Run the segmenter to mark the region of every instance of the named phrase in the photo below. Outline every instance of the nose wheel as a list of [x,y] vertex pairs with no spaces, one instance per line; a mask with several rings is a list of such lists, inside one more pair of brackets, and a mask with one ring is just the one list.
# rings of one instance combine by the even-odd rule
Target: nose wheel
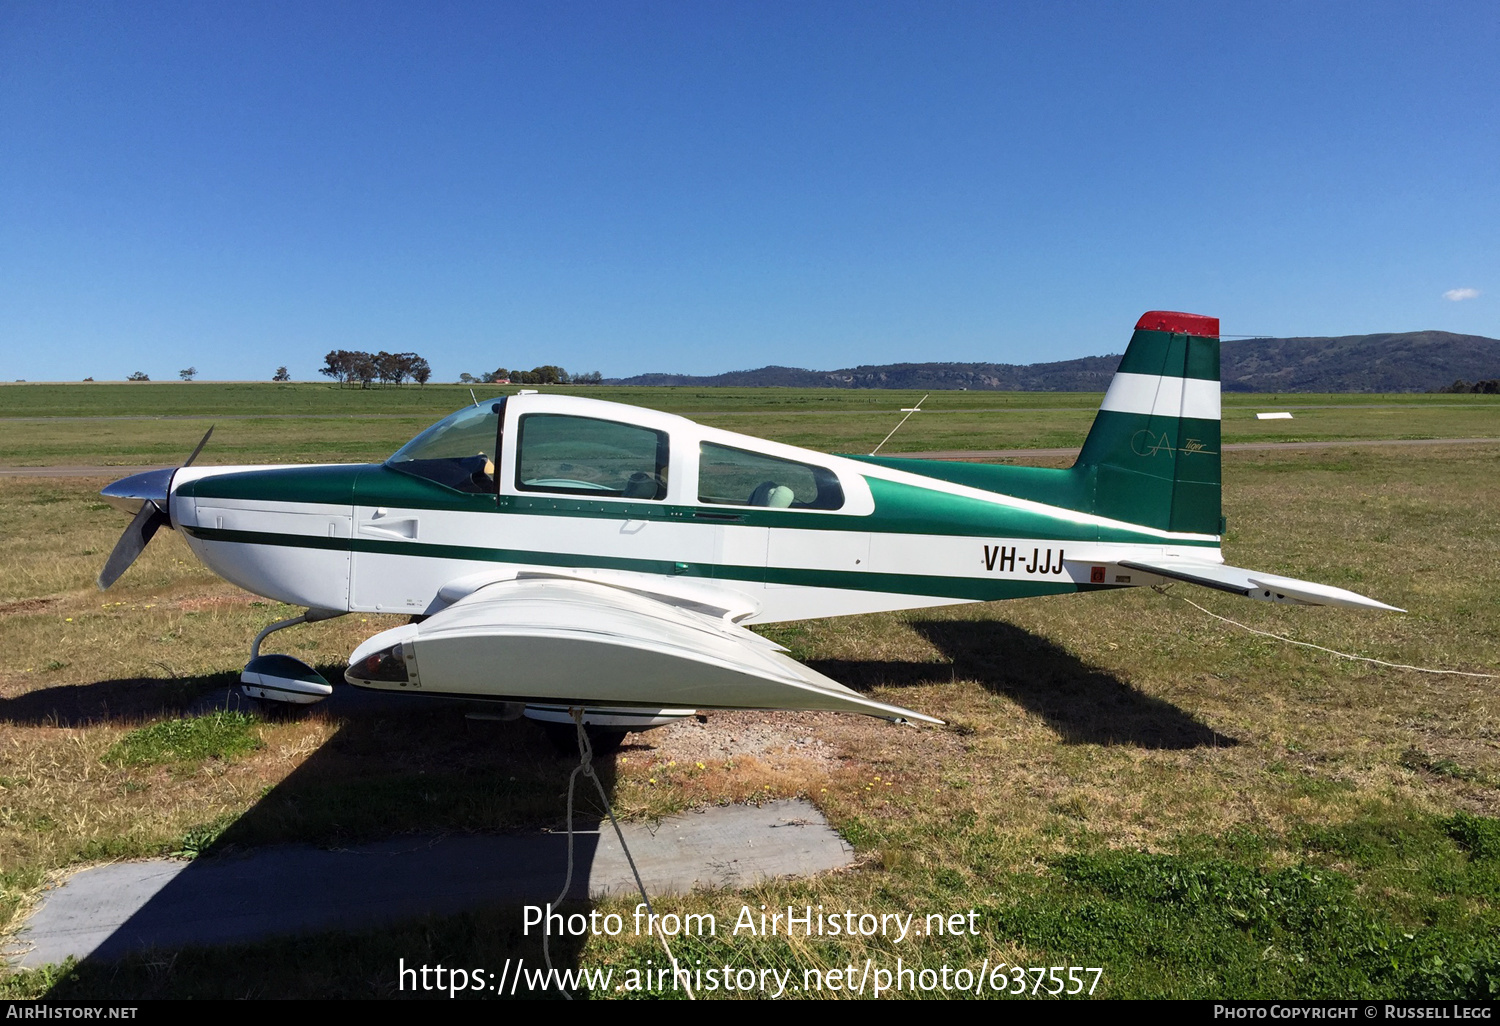
[[304,614],[274,623],[260,632],[252,642],[250,659],[241,674],[241,691],[246,697],[270,707],[283,708],[317,703],[332,694],[332,685],[309,665],[289,655],[260,653],[261,642],[273,632],[303,623],[315,622],[343,615],[341,611],[309,610]]

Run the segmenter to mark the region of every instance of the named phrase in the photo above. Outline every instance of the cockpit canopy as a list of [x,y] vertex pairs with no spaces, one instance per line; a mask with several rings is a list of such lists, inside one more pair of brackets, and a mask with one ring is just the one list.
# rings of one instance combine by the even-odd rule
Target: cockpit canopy
[[[775,444],[705,428],[683,419],[587,399],[522,394],[507,412],[506,398],[478,402],[447,417],[421,433],[386,461],[386,467],[462,492],[486,495],[540,493],[605,501],[664,502],[687,504],[794,510],[836,511],[846,509],[846,491],[836,470],[823,463],[796,459],[797,450],[776,454],[762,450]],[[513,439],[505,439],[506,412],[511,415]],[[497,476],[502,462],[509,479],[502,485]]]
[[496,467],[499,454],[505,399],[499,398],[469,406],[445,418],[419,434],[386,461],[386,465],[396,470],[425,478],[458,491],[493,494],[496,490]]

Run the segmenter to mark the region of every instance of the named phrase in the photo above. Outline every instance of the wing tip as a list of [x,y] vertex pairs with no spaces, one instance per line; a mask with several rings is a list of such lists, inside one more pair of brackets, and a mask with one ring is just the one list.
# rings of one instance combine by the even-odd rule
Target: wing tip
[[914,720],[934,726],[947,726],[946,722],[934,717],[908,710],[904,716],[890,716],[882,717],[897,725],[910,726],[915,726]]

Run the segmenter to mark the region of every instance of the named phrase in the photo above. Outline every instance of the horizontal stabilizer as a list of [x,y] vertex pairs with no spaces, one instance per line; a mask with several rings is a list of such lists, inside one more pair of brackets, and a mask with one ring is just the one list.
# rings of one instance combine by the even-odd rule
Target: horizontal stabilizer
[[1135,560],[1120,560],[1118,565],[1181,581],[1261,600],[1306,605],[1322,605],[1404,612],[1406,611],[1344,589],[1231,566],[1224,564],[1169,558],[1155,561]]

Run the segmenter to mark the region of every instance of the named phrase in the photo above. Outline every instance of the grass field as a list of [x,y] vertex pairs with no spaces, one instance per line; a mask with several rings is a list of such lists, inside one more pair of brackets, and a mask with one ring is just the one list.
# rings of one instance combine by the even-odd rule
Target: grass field
[[[0,465],[130,465],[180,462],[211,423],[216,425],[213,441],[200,459],[206,464],[382,460],[430,423],[470,401],[466,385],[357,390],[318,384],[11,385],[0,387]],[[870,452],[923,394],[866,390],[638,388],[564,389],[569,394],[646,406],[688,416],[716,427],[825,451]],[[1227,395],[1224,414],[1224,442],[1486,437],[1500,436],[1500,396]],[[964,449],[1056,448],[1080,443],[1099,405],[1099,395],[1090,393],[935,392],[883,450],[896,453]],[[1256,411],[1294,411],[1293,421],[1258,421]]]
[[[722,736],[785,738],[715,759],[688,758],[669,736],[646,734],[603,771],[619,812],[642,819],[705,804],[803,795],[817,804],[862,856],[857,870],[819,879],[658,901],[658,911],[713,912],[728,924],[744,904],[882,912],[975,912],[980,934],[890,941],[720,937],[676,942],[679,960],[803,971],[872,961],[877,967],[1100,966],[1099,997],[1496,997],[1500,987],[1500,681],[1373,667],[1286,645],[1209,618],[1182,598],[1259,629],[1396,663],[1500,673],[1498,445],[1237,452],[1225,457],[1226,556],[1235,563],[1353,588],[1410,610],[1406,616],[1269,606],[1190,588],[1030,600],[772,626],[764,631],[823,672],[879,697],[944,717],[947,728],[897,728],[861,717],[714,714],[708,728]],[[448,708],[280,719],[188,715],[194,699],[235,679],[255,630],[291,611],[220,583],[167,531],[107,595],[91,583],[125,521],[96,499],[100,481],[0,479],[0,625],[0,922],[15,923],[47,880],[75,866],[146,855],[209,856],[287,840],[332,845],[370,837],[559,825],[567,769],[530,724],[468,724]],[[478,967],[541,954],[512,907],[362,932],[0,976],[0,996],[395,996],[397,960]],[[313,386],[254,386],[217,431],[205,458],[377,459],[462,398],[455,388],[360,394]],[[147,416],[139,403],[200,401],[199,385],[0,388],[7,420],[3,463],[177,460],[198,440],[201,424],[152,420],[69,421],[91,410],[69,392],[119,393],[109,417]],[[1225,428],[1230,441],[1279,430],[1305,437],[1451,437],[1500,435],[1493,397],[1228,397]],[[650,390],[650,402],[741,430],[843,450],[868,448],[916,395]],[[934,396],[904,449],[955,448],[968,424],[967,448],[1078,444],[1098,397],[970,394]],[[276,635],[282,648],[336,676],[353,645],[390,621],[352,616]],[[648,942],[592,941],[563,950],[566,964],[626,970],[662,957]],[[1253,409],[1303,409],[1293,422],[1254,422]]]

